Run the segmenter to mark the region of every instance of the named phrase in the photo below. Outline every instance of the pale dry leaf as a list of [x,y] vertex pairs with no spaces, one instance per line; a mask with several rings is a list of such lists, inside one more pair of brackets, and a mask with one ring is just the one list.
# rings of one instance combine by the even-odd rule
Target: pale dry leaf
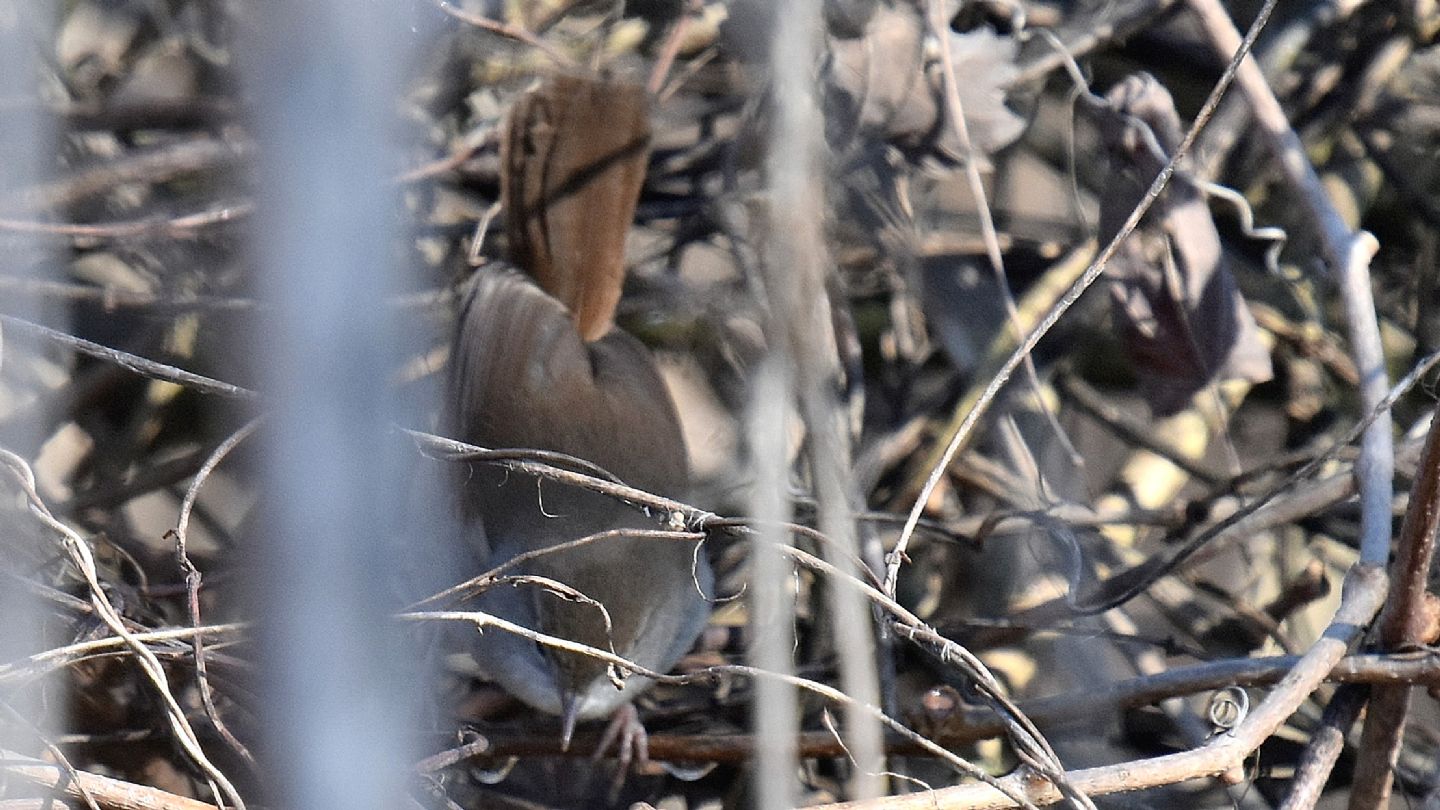
[[[846,121],[859,136],[884,140],[913,155],[937,155],[956,163],[966,158],[961,142],[944,112],[943,66],[935,48],[927,47],[927,29],[918,9],[910,6],[896,6],[879,9],[870,20],[863,38],[832,40],[829,74],[831,121]],[[1023,132],[1027,122],[1007,106],[1006,88],[1017,74],[1017,45],[1013,38],[1001,36],[986,27],[972,31],[951,34],[951,61],[967,128],[977,161],[988,168],[989,156],[1014,142]]]
[[1011,110],[1007,104],[1006,89],[1018,74],[1017,58],[1018,44],[1014,38],[1000,35],[985,26],[968,32],[951,34],[951,58],[967,126],[973,146],[983,154],[992,154],[1017,140],[1025,129],[1025,120]]

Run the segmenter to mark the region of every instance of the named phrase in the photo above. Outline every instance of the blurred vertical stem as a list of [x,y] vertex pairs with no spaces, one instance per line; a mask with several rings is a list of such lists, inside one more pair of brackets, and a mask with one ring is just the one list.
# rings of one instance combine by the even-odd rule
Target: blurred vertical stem
[[401,678],[400,629],[387,620],[394,572],[403,569],[398,543],[414,542],[399,521],[400,494],[410,490],[398,471],[398,448],[382,440],[398,409],[384,381],[403,342],[397,323],[384,306],[385,298],[398,284],[392,263],[401,210],[392,185],[394,106],[411,31],[399,3],[323,1],[269,5],[257,18],[254,35],[241,49],[257,141],[255,257],[262,270],[260,287],[272,304],[248,348],[275,408],[261,437],[267,482],[260,501],[263,524],[256,536],[261,568],[252,572],[266,687],[262,716],[275,805],[290,807],[392,808],[402,805],[413,736],[405,724],[412,680]]
[[[0,4],[0,98],[6,102],[0,121],[0,200],[13,200],[39,185],[45,174],[46,155],[53,140],[52,123],[43,114],[36,93],[41,84],[36,75],[40,65],[36,43],[53,41],[47,21],[55,15],[49,4],[14,2]],[[10,586],[0,589],[0,661],[18,661],[44,648],[43,626],[44,610],[32,590]],[[64,709],[51,700],[43,702],[38,688],[8,691],[3,698],[13,711],[10,716],[29,720],[31,728],[18,727],[7,719],[0,723],[0,748],[25,752],[39,751],[37,735],[46,735],[51,729],[52,711]],[[48,436],[42,434],[50,417],[35,406],[46,402],[48,391],[8,387],[4,394],[16,412],[6,417],[12,426],[9,439],[30,462]],[[22,508],[7,506],[0,513],[0,532],[7,538],[0,552],[0,567],[29,572],[32,562],[21,553],[26,544],[20,538],[33,535],[33,520]],[[18,275],[41,281],[53,280],[54,264],[38,239],[19,241],[7,241],[6,262],[19,266]],[[50,311],[42,304],[25,304],[25,297],[4,300],[6,312],[35,320],[46,320],[64,330],[63,313]],[[15,352],[21,341],[0,342],[0,364],[18,364]],[[34,400],[26,402],[26,395],[34,393]]]
[[[785,498],[789,488],[787,425],[789,394],[793,385],[784,364],[772,358],[762,366],[753,387],[753,398],[748,416],[748,443],[755,470],[749,511],[757,523],[752,541],[748,620],[753,636],[748,655],[751,666],[786,676],[794,675],[794,595],[791,591],[792,571],[780,548],[789,542],[789,532],[780,525],[792,518]],[[798,800],[796,778],[798,762],[797,733],[799,729],[798,704],[795,688],[780,678],[763,678],[755,680],[752,710],[756,743],[754,763],[755,807],[764,810],[781,810],[795,806]]]
[[[816,74],[825,35],[821,0],[790,0],[775,6],[777,16],[772,47],[773,126],[766,162],[769,214],[764,281],[770,304],[772,346],[783,346],[784,361],[792,364],[801,414],[807,429],[808,459],[818,507],[818,528],[833,541],[822,550],[843,573],[854,576],[858,544],[853,512],[855,494],[850,474],[850,443],[843,411],[835,394],[841,373],[825,280],[832,267],[824,236],[826,174],[824,118],[816,92],[819,83]],[[881,725],[867,708],[880,706],[873,617],[862,596],[845,587],[827,587],[828,625],[838,653],[841,689],[860,704],[845,707],[844,736],[855,767],[849,793],[858,799],[878,795],[882,790],[883,751]]]

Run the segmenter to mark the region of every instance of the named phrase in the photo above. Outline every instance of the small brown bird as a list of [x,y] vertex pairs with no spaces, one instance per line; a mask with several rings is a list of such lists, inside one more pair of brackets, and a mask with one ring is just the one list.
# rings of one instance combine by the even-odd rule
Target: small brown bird
[[[463,308],[452,358],[450,385],[451,428],[458,439],[491,448],[533,448],[570,454],[598,465],[630,485],[666,496],[682,496],[688,485],[688,458],[675,408],[647,348],[612,322],[624,275],[624,240],[635,211],[648,157],[648,98],[640,87],[590,78],[558,77],[523,96],[511,110],[502,144],[502,202],[512,261],[527,273],[485,270]],[[532,585],[494,587],[480,597],[479,608],[526,627],[614,652],[653,670],[666,671],[687,651],[707,621],[712,575],[706,559],[687,543],[623,536],[537,557],[511,573],[550,578],[601,604],[604,610]],[[468,542],[486,566],[598,532],[629,528],[656,528],[656,523],[625,504],[595,493],[479,465],[459,478],[459,509]],[[490,630],[477,641],[473,652],[481,670],[517,699],[562,719],[566,745],[577,720],[602,719],[623,708],[650,682],[632,675],[618,689],[599,660],[542,646],[508,633]]]

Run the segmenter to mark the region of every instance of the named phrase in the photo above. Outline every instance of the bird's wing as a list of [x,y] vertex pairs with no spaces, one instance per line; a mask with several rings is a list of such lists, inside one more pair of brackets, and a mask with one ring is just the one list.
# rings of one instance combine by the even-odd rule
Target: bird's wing
[[[456,438],[488,448],[532,448],[567,453],[598,465],[628,484],[660,494],[681,495],[688,484],[687,456],[675,408],[646,347],[616,328],[594,343],[583,342],[567,309],[524,276],[510,272],[490,272],[479,281],[464,307],[452,362],[450,402],[455,406],[451,428]],[[614,527],[629,508],[610,499],[555,484],[522,483],[491,468],[485,472],[477,467],[467,472],[469,484],[461,507],[468,515],[485,516],[489,533],[526,527],[499,525],[509,519],[533,524],[545,534],[547,516],[579,514],[594,515],[575,528],[599,531]]]

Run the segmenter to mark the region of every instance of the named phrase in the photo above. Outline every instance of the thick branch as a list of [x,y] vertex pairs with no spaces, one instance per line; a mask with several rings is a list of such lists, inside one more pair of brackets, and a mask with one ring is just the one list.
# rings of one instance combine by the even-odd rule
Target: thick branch
[[[1408,508],[1392,566],[1392,578],[1397,584],[1385,609],[1380,626],[1380,643],[1383,649],[1396,650],[1432,641],[1434,614],[1427,603],[1427,587],[1437,533],[1440,528],[1440,420],[1433,419],[1413,485]],[[1373,688],[1360,743],[1360,755],[1349,805],[1352,810],[1388,807],[1395,766],[1398,760],[1411,692],[1405,685]]]

